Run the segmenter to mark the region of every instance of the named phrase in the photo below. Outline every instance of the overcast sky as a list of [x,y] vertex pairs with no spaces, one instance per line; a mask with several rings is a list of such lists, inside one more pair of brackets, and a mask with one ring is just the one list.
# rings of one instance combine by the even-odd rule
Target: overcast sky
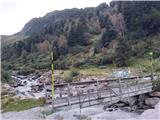
[[43,16],[47,13],[56,10],[62,10],[68,8],[75,8],[94,7],[104,2],[108,3],[112,0],[0,0],[0,35],[10,35],[15,33],[21,30],[25,24],[26,23],[31,19],[35,17],[39,17]]

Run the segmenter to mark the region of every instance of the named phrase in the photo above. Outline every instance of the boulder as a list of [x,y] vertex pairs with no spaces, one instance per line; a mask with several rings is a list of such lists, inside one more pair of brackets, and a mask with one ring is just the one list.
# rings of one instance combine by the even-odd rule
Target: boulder
[[141,94],[140,96],[139,94],[138,101],[139,102],[144,102],[146,100],[144,99],[148,99],[146,98],[150,97],[145,94]]
[[132,107],[127,106],[120,108],[122,111],[131,112],[135,112],[138,108],[138,106],[137,105],[133,105]]
[[25,86],[26,84],[22,82],[21,82],[17,85],[20,86]]
[[110,111],[108,112],[116,111],[118,109],[116,108],[112,107],[110,108],[106,108],[105,111]]
[[132,108],[127,106],[125,107],[120,108],[121,110],[127,112],[131,112],[132,110]]
[[146,105],[144,105],[143,104],[142,109],[146,110],[150,109],[150,107]]
[[157,91],[149,93],[149,96],[154,97],[160,97],[160,91]]
[[[52,107],[48,106],[43,106],[45,107],[41,107],[40,111],[42,116],[42,119],[44,116],[44,118],[49,115],[53,113],[54,111]],[[61,117],[57,116],[56,115],[56,120],[64,120],[62,119],[58,119]],[[43,119],[43,120],[44,120],[45,119]]]
[[139,108],[138,107],[137,105],[133,105],[131,108],[131,111],[135,111]]
[[126,104],[122,102],[119,102],[113,105],[117,107],[120,108],[118,107],[122,107],[126,106]]
[[153,107],[158,103],[160,99],[156,97],[152,97],[154,98],[148,98],[145,100],[145,104],[151,107]]
[[2,89],[4,89],[9,90],[11,87],[9,84],[3,83],[1,85]]
[[10,74],[13,76],[17,75],[18,72],[16,71],[10,71]]
[[15,89],[8,84],[4,83],[0,85],[2,85],[1,89],[2,87],[1,91],[1,95],[11,94],[15,94]]
[[24,79],[28,78],[26,77],[28,76],[18,75],[17,78]]
[[145,94],[141,94],[140,96],[139,94],[138,100],[138,104],[139,108],[143,108],[143,107],[145,104],[145,99],[149,98],[147,97],[150,97]]
[[13,87],[18,87],[18,83],[16,82],[14,82]]
[[16,94],[16,90],[13,88],[9,88],[11,89],[7,92],[10,94]]
[[41,75],[39,74],[36,75],[31,78],[34,80],[38,79]]
[[159,112],[160,108],[160,101],[155,107],[154,109],[149,109],[143,112],[138,118],[140,120],[160,120],[160,110]]
[[39,88],[40,87],[36,85],[32,85],[31,87],[31,91],[34,92],[38,92]]
[[8,94],[8,90],[4,89],[2,89],[1,93],[2,97],[3,95],[7,95]]
[[121,100],[123,102],[129,105],[130,106],[132,106],[136,104],[137,100],[137,98],[135,97],[128,97],[128,98]]

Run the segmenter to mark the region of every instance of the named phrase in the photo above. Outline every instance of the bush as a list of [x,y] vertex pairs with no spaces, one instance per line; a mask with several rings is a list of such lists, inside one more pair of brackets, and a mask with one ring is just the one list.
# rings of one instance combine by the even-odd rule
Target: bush
[[79,72],[76,70],[72,70],[70,74],[70,76],[74,77],[79,75]]
[[64,81],[68,82],[66,83],[71,83],[73,81],[73,77],[69,75],[65,77],[64,76]]
[[154,81],[153,81],[152,85],[153,83],[153,90],[160,90],[160,77],[158,80]]
[[66,61],[62,60],[58,60],[54,62],[54,65],[55,69],[68,69],[69,67],[68,63]]
[[14,69],[12,68],[14,67],[11,63],[7,62],[9,63],[3,62],[2,63],[2,68],[6,70]]
[[3,99],[2,100],[2,108],[3,108],[7,107],[10,103],[15,101],[14,98],[8,97]]
[[114,63],[112,61],[112,55],[105,55],[101,58],[100,63],[101,65],[110,64]]
[[42,63],[38,63],[34,65],[32,65],[33,68],[38,69],[49,69],[51,65],[51,63],[46,63],[40,62]]
[[31,68],[27,67],[25,68],[21,68],[21,70],[17,73],[20,75],[24,75],[25,76],[30,74],[34,72],[35,70]]
[[11,77],[10,77],[8,72],[2,69],[1,72],[1,78],[2,82],[6,83],[10,83],[11,81]]
[[47,102],[46,101],[45,97],[40,97],[39,100],[40,106],[45,106],[43,105]]

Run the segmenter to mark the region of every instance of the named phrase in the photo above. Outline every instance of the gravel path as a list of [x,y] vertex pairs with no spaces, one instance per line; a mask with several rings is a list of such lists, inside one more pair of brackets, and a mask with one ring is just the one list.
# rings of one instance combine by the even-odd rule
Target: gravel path
[[[104,111],[102,105],[95,106],[84,108],[81,111],[81,115],[87,116],[88,119],[85,120],[125,120],[123,119],[128,120],[160,120],[160,102],[156,105],[155,109],[151,109],[147,110],[143,113],[140,115],[134,113],[130,113],[119,110],[114,111],[110,112]],[[80,112],[78,108],[69,110],[66,108],[65,110],[59,111],[50,115],[49,114],[46,118],[42,118],[42,113],[41,115],[42,108],[38,107],[19,112],[13,112],[3,113],[2,116],[2,120],[77,120],[76,116],[80,115]]]
[[17,112],[9,112],[2,114],[2,120],[40,120],[41,116],[40,118],[41,114],[40,109],[42,108],[39,107],[35,107],[37,108],[33,108],[28,110]]
[[[38,107],[36,108],[35,108],[19,112],[13,112],[3,113],[2,116],[2,120],[64,120],[77,120],[76,115],[80,115],[80,112],[78,108],[69,110],[67,109],[60,111],[57,112],[47,116],[46,118],[42,118],[41,109],[43,108]],[[136,114],[132,113],[122,112],[124,111],[119,110],[111,112],[104,111],[102,105],[98,105],[100,106],[96,106],[85,108],[84,107],[81,111],[81,114],[86,116],[92,120],[115,120],[119,118],[123,118],[127,119],[132,118],[137,116]]]

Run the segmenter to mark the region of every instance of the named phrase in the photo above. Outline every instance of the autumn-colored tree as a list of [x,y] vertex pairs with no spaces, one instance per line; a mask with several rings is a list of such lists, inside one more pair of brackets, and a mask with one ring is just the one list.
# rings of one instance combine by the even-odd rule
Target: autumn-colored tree
[[48,40],[44,40],[43,42],[38,44],[38,50],[42,52],[46,52],[49,51],[49,44]]

